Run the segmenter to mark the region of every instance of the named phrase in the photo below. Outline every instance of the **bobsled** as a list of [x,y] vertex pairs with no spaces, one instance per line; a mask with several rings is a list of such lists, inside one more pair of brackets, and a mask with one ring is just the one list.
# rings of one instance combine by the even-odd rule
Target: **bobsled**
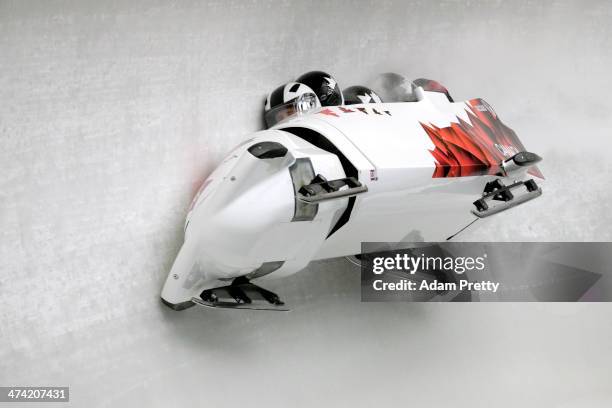
[[[536,164],[541,157],[526,150],[514,131],[504,124],[490,105],[481,98],[455,102],[443,86],[431,80],[418,80],[402,85],[410,95],[390,97],[388,92],[353,94],[346,92],[334,100],[319,91],[322,87],[302,85],[309,81],[298,81],[269,96],[266,102],[266,119],[270,127],[249,136],[227,156],[202,184],[189,208],[185,223],[184,242],[169,273],[161,294],[163,303],[178,311],[194,305],[240,309],[288,310],[280,296],[262,287],[266,280],[288,276],[305,268],[311,261],[360,254],[362,242],[437,242],[451,239],[494,215],[540,196],[543,177]],[[326,87],[336,89],[337,85],[331,76]]]

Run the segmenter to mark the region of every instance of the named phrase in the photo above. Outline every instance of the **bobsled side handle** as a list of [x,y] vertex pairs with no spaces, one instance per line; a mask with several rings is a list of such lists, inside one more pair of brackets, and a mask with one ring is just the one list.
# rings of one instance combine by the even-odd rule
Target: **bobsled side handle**
[[[310,203],[315,203],[323,201],[348,197],[354,196],[368,191],[367,186],[363,185],[355,177],[350,177],[348,178],[328,181],[322,178],[316,182],[302,187],[296,196],[297,199],[303,202]],[[349,188],[343,189],[340,189],[345,186]]]

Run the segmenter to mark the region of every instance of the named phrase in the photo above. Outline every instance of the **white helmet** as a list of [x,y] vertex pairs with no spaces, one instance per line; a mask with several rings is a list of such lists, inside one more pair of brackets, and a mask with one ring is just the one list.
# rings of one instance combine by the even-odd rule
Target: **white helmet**
[[273,126],[277,123],[291,116],[309,111],[309,110],[321,107],[320,102],[313,90],[306,85],[296,82],[291,82],[282,85],[270,93],[266,99],[264,112],[266,123],[269,127]]
[[418,99],[414,91],[414,85],[402,75],[394,73],[385,73],[379,75],[374,81],[371,88],[375,89],[378,95],[386,102],[408,102],[417,101]]

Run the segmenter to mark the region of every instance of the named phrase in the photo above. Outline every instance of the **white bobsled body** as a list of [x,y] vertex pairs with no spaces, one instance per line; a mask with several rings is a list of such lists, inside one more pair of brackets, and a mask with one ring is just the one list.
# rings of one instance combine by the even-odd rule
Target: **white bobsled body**
[[[325,107],[287,120],[268,130],[258,132],[235,149],[207,179],[194,199],[187,217],[184,243],[163,288],[162,300],[174,308],[183,308],[204,290],[228,285],[238,277],[254,280],[285,276],[303,269],[312,260],[360,254],[362,242],[434,242],[448,239],[483,217],[474,203],[485,194],[487,184],[497,180],[506,184],[530,178],[528,171],[540,176],[539,171],[531,165],[504,165],[515,155],[525,150],[512,131],[501,123],[489,105],[478,99],[465,102],[452,103],[441,93],[419,90],[419,101],[415,102]],[[359,186],[343,186],[332,194],[315,195],[310,202],[303,187],[320,180],[338,180],[347,178],[357,179]]]

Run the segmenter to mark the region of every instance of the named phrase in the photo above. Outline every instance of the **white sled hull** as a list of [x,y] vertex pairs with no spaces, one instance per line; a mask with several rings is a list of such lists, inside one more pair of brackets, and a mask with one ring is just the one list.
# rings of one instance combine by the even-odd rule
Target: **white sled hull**
[[[480,212],[474,205],[495,182],[507,185],[539,175],[532,162],[515,164],[509,157],[525,150],[512,131],[505,127],[483,101],[451,103],[434,93],[422,92],[423,98],[420,102],[327,108],[279,124],[274,129],[258,132],[231,153],[204,183],[193,203],[187,218],[184,244],[178,255],[162,291],[162,300],[178,309],[208,289],[224,287],[239,277],[256,280],[286,276],[302,269],[312,260],[346,256],[361,253],[361,242],[432,242],[447,240],[468,226],[480,224],[487,214],[502,211],[502,206]],[[492,194],[488,204],[495,204],[499,198]],[[527,201],[531,197],[516,199],[516,203]],[[509,201],[499,205],[512,206]]]

